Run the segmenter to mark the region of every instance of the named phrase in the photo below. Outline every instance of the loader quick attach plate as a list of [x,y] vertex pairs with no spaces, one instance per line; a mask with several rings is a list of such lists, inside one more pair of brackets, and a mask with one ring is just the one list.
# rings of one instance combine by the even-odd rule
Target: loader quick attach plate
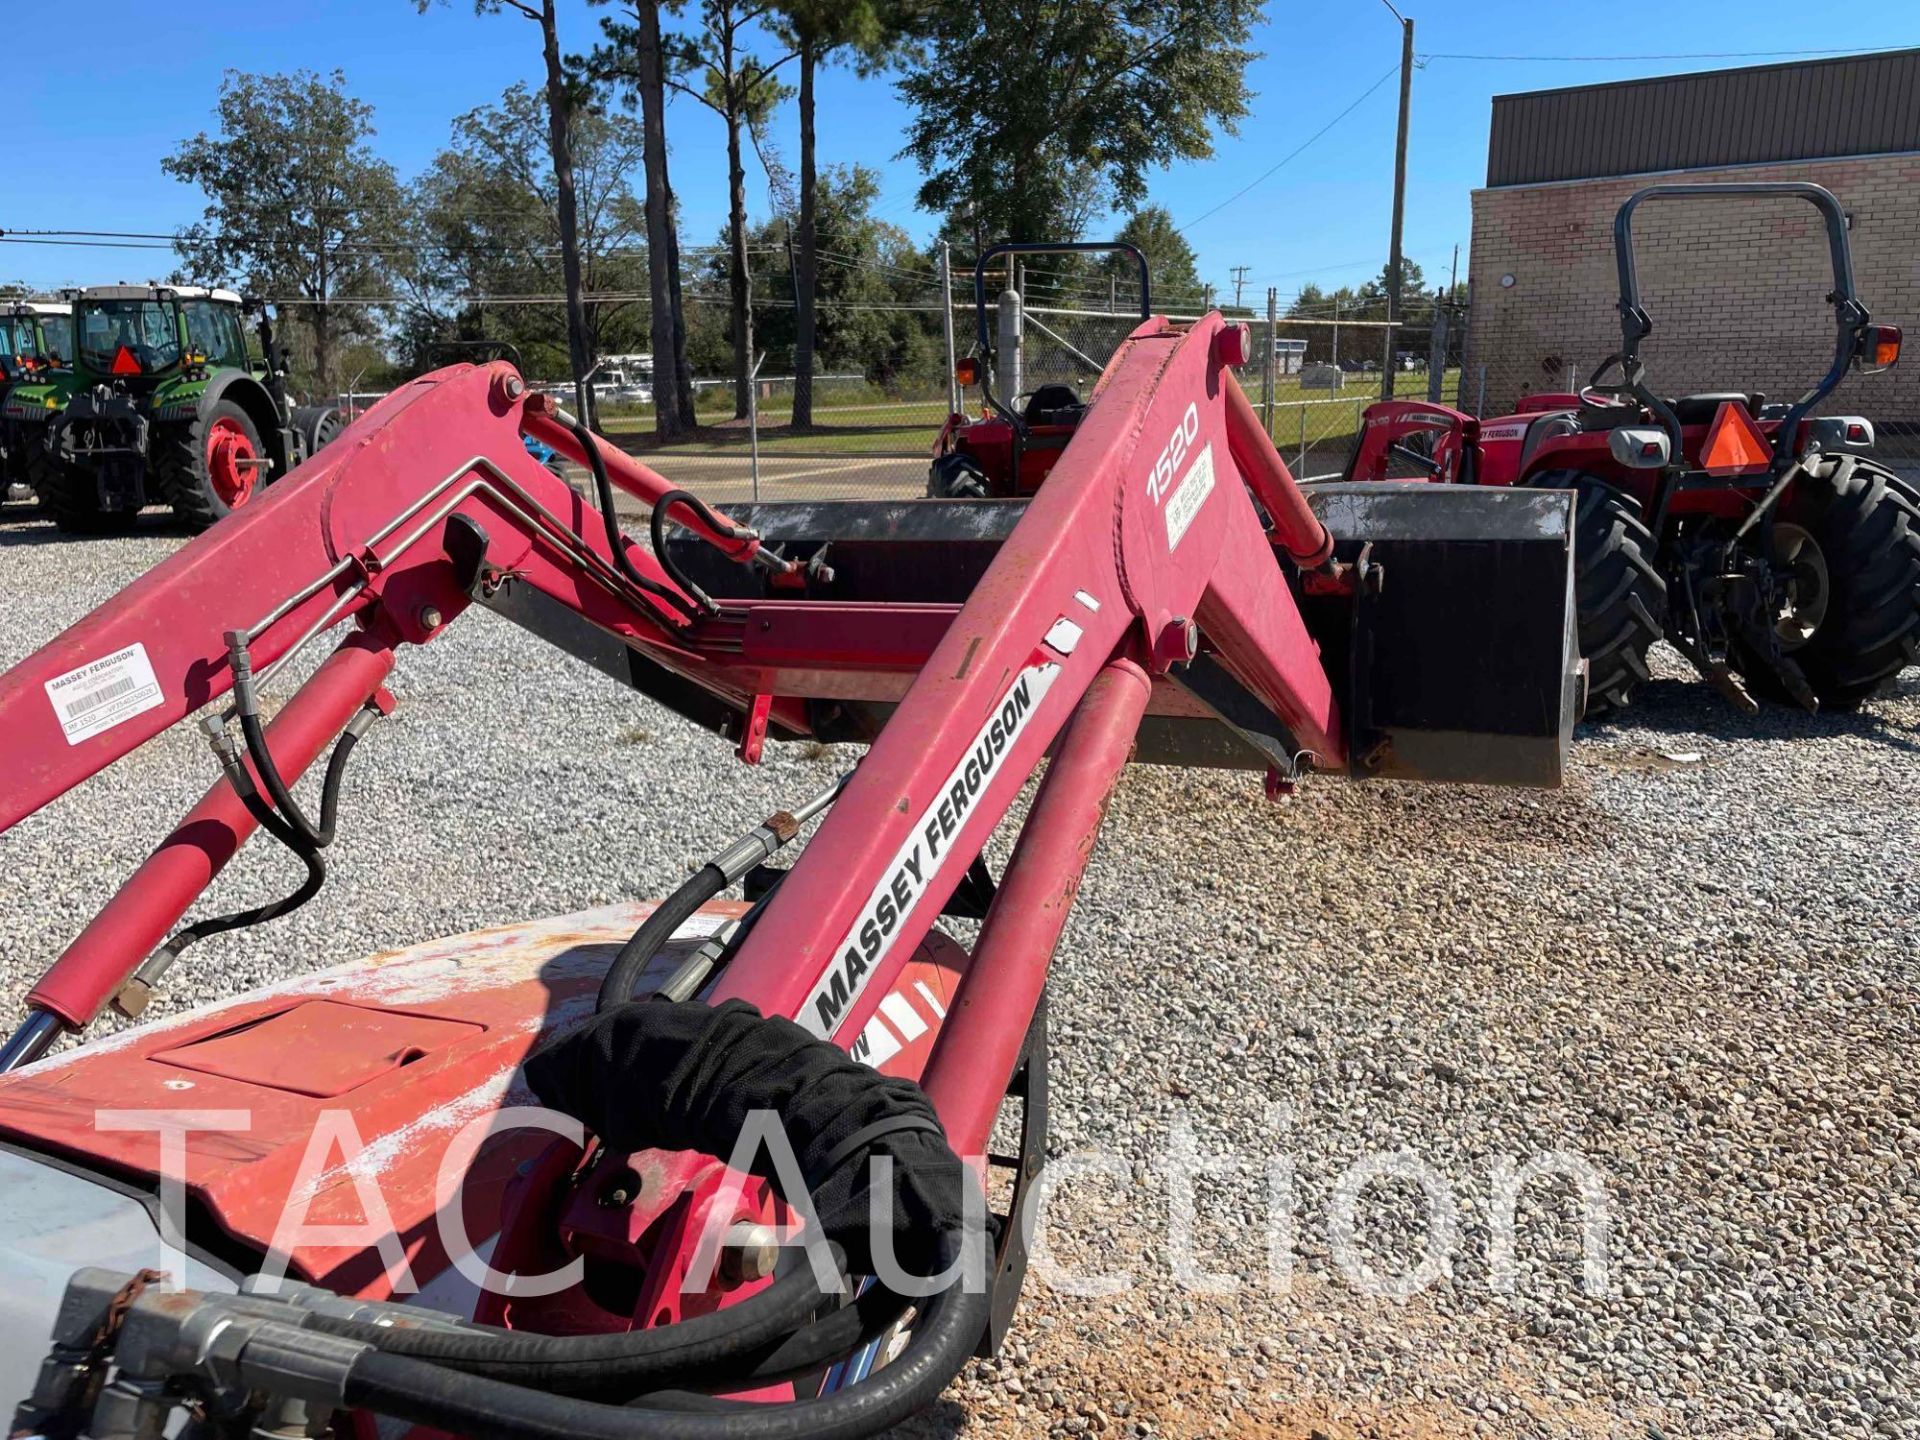
[[[1582,696],[1574,619],[1571,493],[1384,482],[1303,487],[1336,541],[1336,558],[1359,567],[1363,578],[1353,596],[1295,596],[1338,689],[1356,777],[1548,787],[1558,786]],[[1026,509],[1023,500],[767,502],[732,508],[731,515],[789,558],[821,561],[832,578],[812,577],[805,592],[812,599],[957,604],[964,601]],[[1283,727],[1205,652],[1159,688],[1140,732],[1136,760],[1214,768],[1290,769],[1296,750]],[[669,532],[669,546],[679,566],[718,600],[758,598],[764,580],[683,533]],[[673,704],[672,678],[594,656],[611,672]],[[511,617],[571,649],[571,640],[540,617],[499,604]],[[822,739],[859,739],[885,717],[864,716],[865,732],[830,733],[821,721]]]

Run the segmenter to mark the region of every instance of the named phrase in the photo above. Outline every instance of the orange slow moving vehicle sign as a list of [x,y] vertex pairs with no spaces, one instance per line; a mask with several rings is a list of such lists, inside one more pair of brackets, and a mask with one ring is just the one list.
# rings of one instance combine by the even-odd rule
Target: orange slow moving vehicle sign
[[1726,401],[1721,404],[1710,429],[1701,454],[1702,468],[1711,475],[1737,475],[1766,470],[1771,462],[1771,446],[1743,405],[1735,401]]

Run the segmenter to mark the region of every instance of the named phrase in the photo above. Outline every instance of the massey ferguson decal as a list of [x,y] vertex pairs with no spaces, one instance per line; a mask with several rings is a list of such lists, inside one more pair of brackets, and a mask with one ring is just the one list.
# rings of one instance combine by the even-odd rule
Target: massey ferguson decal
[[1453,417],[1445,414],[1430,412],[1390,411],[1367,416],[1364,423],[1368,428],[1395,426],[1450,428],[1455,424]]
[[851,927],[835,948],[836,957],[818,978],[796,1022],[818,1038],[830,1037],[849,1008],[857,1001],[876,968],[887,956],[908,916],[955,853],[951,844],[976,801],[984,794],[1061,670],[1052,662],[1028,666],[1020,674],[923,813],[916,817],[910,833]]

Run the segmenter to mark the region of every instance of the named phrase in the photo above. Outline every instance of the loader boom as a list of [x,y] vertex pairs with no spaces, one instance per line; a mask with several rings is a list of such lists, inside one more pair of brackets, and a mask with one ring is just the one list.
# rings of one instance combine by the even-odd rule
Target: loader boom
[[[265,675],[339,625],[364,663],[323,665],[287,706],[297,730],[315,713],[336,727],[378,689],[398,646],[429,643],[476,598],[524,585],[745,714],[759,704],[783,733],[805,733],[809,696],[879,697],[900,703],[808,852],[728,971],[721,990],[843,1041],[857,1035],[901,956],[911,953],[981,844],[1104,669],[1119,662],[1156,675],[1190,659],[1204,631],[1218,660],[1323,767],[1347,760],[1338,703],[1241,476],[1251,470],[1288,552],[1323,559],[1332,548],[1243,402],[1225,360],[1245,338],[1213,316],[1190,329],[1146,322],[1116,356],[1062,466],[958,613],[922,605],[771,599],[701,604],[645,545],[621,539],[617,558],[605,516],[525,453],[524,433],[585,464],[584,433],[526,388],[506,363],[443,369],[394,393],[288,481],[188,546],[0,678],[0,716],[19,758],[0,790],[0,828],[7,828],[167,727],[224,698],[234,684],[236,631],[245,663]],[[35,1038],[4,1057],[17,1065],[65,1029],[87,1024],[188,908],[250,826],[216,788],[193,823],[175,834],[34,990]],[[724,516],[685,508],[674,519],[739,563],[792,570]],[[647,505],[676,504],[671,483],[601,441],[597,458],[612,483]],[[295,776],[324,746],[289,733],[281,768]]]
[[[1118,350],[1045,485],[1031,503],[922,502],[824,517],[815,506],[755,507],[752,528],[707,507],[532,395],[506,363],[446,368],[394,393],[309,463],[0,678],[0,710],[17,762],[0,784],[0,831],[198,710],[221,778],[40,979],[0,1064],[1,1131],[8,1146],[193,1186],[203,1213],[251,1257],[276,1252],[295,1166],[340,1098],[378,1132],[376,1148],[419,1264],[464,1275],[445,1217],[488,1211],[505,1290],[480,1290],[466,1315],[400,1306],[386,1248],[290,1240],[288,1261],[320,1287],[294,1296],[142,1293],[148,1281],[85,1268],[69,1277],[48,1357],[15,1424],[23,1432],[164,1434],[181,1404],[266,1428],[356,1410],[453,1434],[732,1440],[875,1435],[929,1404],[977,1347],[997,1348],[1017,1299],[1046,1133],[1046,977],[1119,776],[1153,720],[1176,763],[1258,765],[1277,796],[1311,769],[1406,778],[1557,784],[1577,703],[1567,498],[1364,484],[1302,495],[1234,379],[1248,337],[1213,314],[1189,327],[1146,320]],[[198,938],[275,918],[319,890],[352,747],[395,703],[387,688],[402,646],[429,643],[475,602],[494,609],[731,737],[751,763],[769,734],[870,740],[858,764],[825,792],[747,832],[651,908],[610,960],[586,933],[468,937],[477,946],[311,977],[308,994],[253,994],[105,1045],[31,1063],[113,1001],[130,1014]],[[300,890],[252,910],[180,923],[241,844],[262,829],[306,864]],[[245,1141],[103,1127],[98,1116],[164,1109],[183,1069],[207,1114],[247,1116]],[[453,1136],[509,1117],[522,1086],[585,1134],[464,1157]],[[739,1153],[749,1118],[771,1111],[797,1154],[799,1182]],[[345,634],[267,725],[259,685],[336,630]],[[798,1214],[828,1273],[775,1264],[762,1235]],[[999,883],[983,864],[985,843],[1034,775],[1042,775]],[[985,1170],[1013,1167],[1006,1223],[985,1260]],[[588,468],[595,504],[531,459],[528,437]],[[1004,1162],[986,1148],[1005,1097],[1021,1103],[1019,1155]],[[613,518],[616,486],[650,509],[650,545],[627,540]],[[512,1288],[571,1256],[604,1267],[553,1290]],[[332,1211],[360,1204],[354,1186],[313,1184],[299,1198]],[[879,1257],[889,1235],[914,1276],[947,1276],[911,1291]],[[982,920],[970,953],[934,924],[943,913]],[[734,1269],[691,1278],[715,1227]],[[317,811],[292,791],[332,744]],[[787,870],[762,864],[818,816],[820,824]]]

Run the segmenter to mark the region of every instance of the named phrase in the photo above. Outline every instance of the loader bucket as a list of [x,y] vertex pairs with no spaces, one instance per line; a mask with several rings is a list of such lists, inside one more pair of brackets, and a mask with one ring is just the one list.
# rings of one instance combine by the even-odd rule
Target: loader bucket
[[[1312,507],[1336,540],[1336,558],[1357,567],[1352,595],[1295,595],[1339,692],[1354,777],[1542,787],[1558,786],[1583,697],[1574,623],[1571,501],[1563,492],[1385,483],[1306,486]],[[733,515],[791,558],[820,560],[832,573],[809,580],[810,599],[957,604],[965,599],[1025,510],[1025,500],[768,502],[735,508]],[[1198,660],[1159,683],[1140,736],[1136,760],[1217,768],[1288,768],[1291,740],[1204,650]],[[757,577],[688,537],[668,540],[676,561],[716,598],[755,598]],[[885,719],[885,706],[816,705],[815,729],[822,739],[866,739]],[[672,706],[680,696],[670,675],[631,675],[625,655],[611,655],[609,669]],[[1276,558],[1276,570],[1292,577],[1292,566]]]

